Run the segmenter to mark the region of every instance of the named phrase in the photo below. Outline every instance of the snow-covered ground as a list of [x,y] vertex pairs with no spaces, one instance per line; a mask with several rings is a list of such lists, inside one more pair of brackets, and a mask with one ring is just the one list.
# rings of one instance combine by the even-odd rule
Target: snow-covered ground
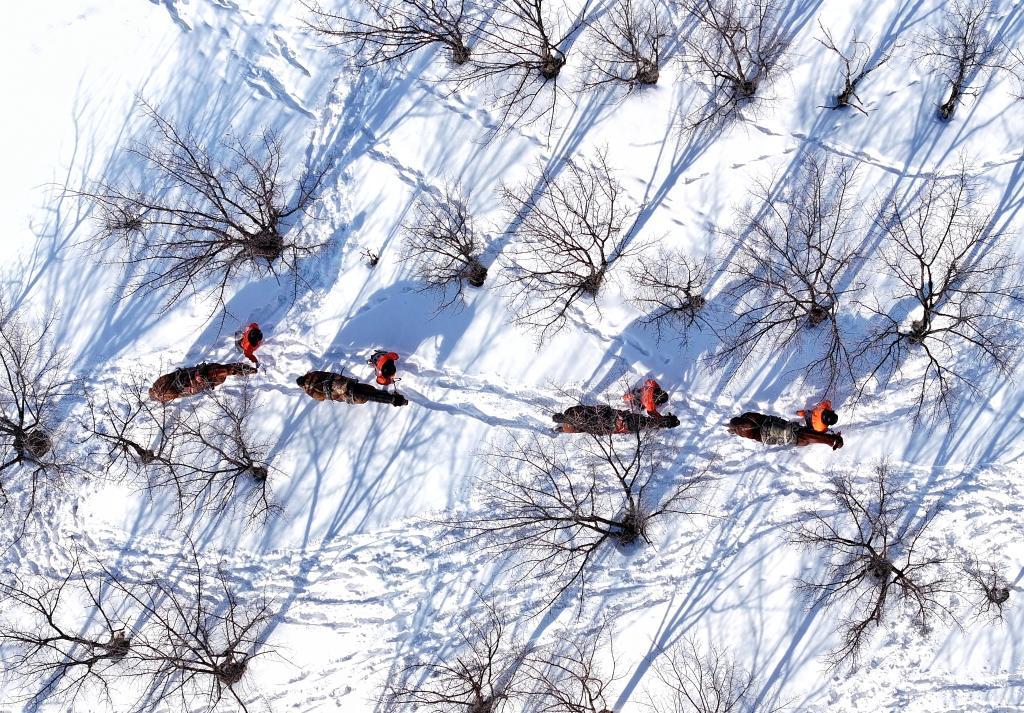
[[[775,101],[705,145],[689,145],[676,126],[691,91],[670,62],[658,86],[611,106],[590,95],[565,108],[550,141],[534,128],[480,141],[495,119],[483,93],[449,93],[435,80],[441,64],[428,50],[403,66],[355,72],[305,29],[303,5],[285,0],[60,0],[50,3],[9,3],[3,53],[6,106],[0,132],[3,281],[30,308],[59,308],[58,335],[81,375],[97,381],[213,360],[235,360],[231,331],[255,319],[268,335],[253,384],[264,398],[258,420],[279,458],[274,490],[284,512],[257,528],[229,515],[186,522],[202,556],[222,563],[243,590],[267,593],[278,613],[268,637],[278,656],[257,659],[243,692],[271,710],[373,712],[384,679],[403,657],[425,655],[447,644],[452,630],[486,595],[517,616],[515,630],[525,640],[540,641],[609,620],[617,661],[612,708],[621,713],[643,711],[660,650],[690,636],[727,647],[759,677],[758,701],[801,711],[1024,711],[1024,618],[1012,595],[1005,623],[940,628],[923,637],[899,617],[881,627],[857,671],[827,671],[822,658],[835,647],[838,610],[808,609],[793,580],[819,563],[789,543],[789,524],[812,503],[827,505],[826,487],[831,474],[887,457],[915,500],[942,503],[934,536],[991,555],[1016,587],[1024,573],[1024,483],[1020,466],[1024,366],[1015,380],[987,379],[984,399],[966,399],[952,426],[938,418],[913,427],[911,390],[899,385],[847,408],[844,393],[829,394],[839,408],[845,448],[770,449],[729,435],[722,424],[744,410],[789,414],[821,396],[784,354],[731,381],[699,367],[711,337],[659,342],[640,323],[625,269],[619,270],[595,307],[573,312],[566,330],[538,345],[535,333],[510,325],[506,296],[497,279],[470,295],[465,310],[440,313],[398,259],[401,228],[418,194],[457,180],[470,191],[470,205],[500,249],[507,222],[495,191],[542,166],[604,146],[632,202],[645,204],[635,241],[718,255],[719,235],[754,184],[788,171],[807,149],[858,162],[863,206],[886,191],[909,192],[914,178],[953,173],[962,159],[982,181],[1003,230],[1023,231],[1024,107],[1008,74],[986,78],[948,126],[934,118],[942,82],[917,63],[909,46],[863,85],[866,115],[820,108],[837,84],[837,61],[815,40],[818,18],[838,37],[911,37],[938,16],[942,0],[785,0],[787,22],[796,34],[789,73],[774,85]],[[424,518],[467,504],[482,449],[504,430],[544,432],[568,388],[596,398],[648,376],[671,391],[670,409],[683,423],[665,436],[683,464],[715,456],[715,483],[700,518],[670,518],[657,528],[652,546],[603,553],[584,605],[542,611],[547,586],[498,572],[467,547],[445,548]],[[113,298],[121,273],[80,244],[95,228],[85,205],[65,192],[132,169],[118,149],[145,128],[137,96],[211,140],[268,126],[280,132],[292,174],[331,165],[304,229],[331,246],[302,264],[301,286],[268,278],[235,285],[224,310],[195,296],[164,313],[155,297]],[[184,534],[167,516],[171,505],[91,477],[48,505],[46,521],[6,555],[4,570],[61,575],[60,544],[73,538],[103,561],[160,576],[179,561]],[[357,407],[310,401],[294,385],[295,377],[318,367],[371,377],[365,358],[377,346],[397,350],[407,408]],[[1010,46],[1023,40],[1024,7],[1005,0],[995,13],[998,34]],[[361,255],[366,248],[382,256],[373,270]]]

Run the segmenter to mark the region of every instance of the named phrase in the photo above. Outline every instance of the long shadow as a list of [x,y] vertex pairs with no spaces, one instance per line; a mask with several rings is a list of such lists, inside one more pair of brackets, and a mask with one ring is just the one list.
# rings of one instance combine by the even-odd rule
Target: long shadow
[[[696,627],[722,612],[733,609],[755,615],[760,605],[755,594],[737,594],[736,584],[761,579],[762,565],[783,545],[773,544],[761,547],[775,533],[775,527],[766,523],[766,516],[776,507],[775,496],[764,487],[775,478],[766,468],[752,471],[743,459],[722,474],[721,483],[731,483],[733,489],[719,497],[727,511],[715,518],[716,524],[707,535],[697,541],[693,548],[707,550],[698,571],[687,579],[687,587],[672,592],[664,616],[648,649],[628,678],[616,703],[616,707],[623,705],[634,696],[651,667],[664,652],[695,633]],[[804,652],[801,658],[796,658],[798,645],[816,616],[815,611],[804,617],[801,603],[796,602],[789,616],[798,624],[794,639],[780,652],[747,651],[754,654],[753,669],[759,680],[763,681],[760,692],[762,699],[773,699],[815,652]],[[765,678],[763,669],[775,656],[779,657],[773,671]]]

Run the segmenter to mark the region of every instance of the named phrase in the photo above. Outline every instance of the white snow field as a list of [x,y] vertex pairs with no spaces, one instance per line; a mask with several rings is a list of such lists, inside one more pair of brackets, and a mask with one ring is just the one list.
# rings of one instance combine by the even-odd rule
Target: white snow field
[[[878,247],[871,226],[880,197],[913,195],[924,178],[954,175],[963,162],[978,181],[1012,252],[1024,234],[1024,107],[1012,72],[982,72],[949,124],[935,117],[946,87],[915,55],[915,37],[942,16],[942,0],[782,0],[785,28],[794,35],[786,72],[765,90],[772,100],[703,141],[690,140],[679,125],[697,90],[674,59],[666,60],[659,84],[621,99],[575,92],[573,52],[560,81],[568,92],[549,138],[542,123],[486,138],[499,120],[484,88],[451,93],[439,79],[449,70],[440,52],[427,47],[401,63],[356,71],[305,26],[308,9],[288,0],[56,0],[6,3],[0,201],[4,289],[25,312],[59,311],[56,335],[90,390],[140,372],[149,380],[178,366],[237,359],[232,332],[256,320],[268,335],[252,385],[262,399],[256,422],[277,458],[271,485],[282,510],[263,524],[249,524],[242,513],[190,514],[178,522],[171,498],[147,496],[110,473],[91,473],[41,502],[27,534],[3,555],[4,576],[63,577],[70,543],[113,570],[175,580],[192,540],[203,563],[220,564],[240,595],[265,594],[275,613],[264,639],[274,654],[256,657],[235,691],[251,711],[384,711],[379,698],[387,677],[407,663],[455,652],[455,629],[491,600],[507,613],[518,640],[539,645],[593,632],[606,621],[616,665],[607,704],[617,713],[640,713],[665,691],[655,672],[667,649],[688,639],[726,649],[757,678],[748,709],[843,713],[889,711],[1024,711],[1024,615],[1016,600],[1024,570],[1024,365],[1015,354],[1010,377],[975,368],[979,393],[957,395],[955,416],[914,419],[915,361],[900,379],[855,401],[850,383],[831,391],[803,371],[803,352],[768,353],[732,380],[703,363],[718,341],[707,331],[657,340],[632,302],[628,255],[615,265],[597,301],[572,308],[565,329],[546,337],[512,322],[502,273],[511,240],[499,190],[526,181],[539,164],[552,169],[604,147],[631,204],[643,205],[630,246],[654,254],[657,243],[723,261],[731,246],[725,230],[756,184],[787,174],[809,153],[858,165],[858,212],[867,256]],[[473,511],[473,479],[485,474],[478,454],[508,432],[545,435],[573,392],[595,403],[646,377],[658,379],[681,426],[661,433],[674,454],[669,477],[714,459],[700,516],[671,515],[656,522],[649,545],[605,548],[591,570],[582,607],[571,593],[545,609],[556,583],[504,569],[466,544],[448,545],[434,521],[454,509]],[[148,129],[138,98],[209,143],[271,126],[282,138],[289,177],[329,167],[311,209],[290,227],[331,244],[300,263],[300,281],[241,275],[231,283],[224,307],[200,291],[163,312],[159,296],[116,297],[124,275],[113,259],[82,244],[98,227],[89,205],[71,193],[135,170],[124,148]],[[811,606],[795,579],[822,575],[822,559],[791,544],[794,522],[811,507],[830,509],[829,478],[845,471],[863,478],[885,457],[919,516],[938,506],[928,538],[951,558],[968,549],[996,563],[1012,588],[1003,622],[971,616],[968,598],[953,598],[955,618],[923,632],[897,606],[873,633],[856,668],[827,666],[846,610]],[[460,181],[492,246],[485,288],[467,291],[465,308],[435,313],[437,301],[399,259],[404,222],[418,196],[448,182]],[[726,421],[747,410],[788,416],[827,395],[838,409],[844,449],[770,447],[728,434]],[[309,369],[341,370],[370,381],[366,356],[379,346],[396,350],[406,408],[311,401],[294,382]],[[70,704],[27,687],[6,649],[1,711],[183,710],[180,696],[154,699],[114,688],[109,701],[92,691]],[[839,60],[818,42],[820,20],[837,39],[897,43],[896,56],[860,85],[865,112],[822,109],[840,83]],[[1024,6],[1004,0],[992,8],[990,31],[1007,48],[1024,44]],[[882,295],[888,283],[868,262],[855,279]],[[714,304],[730,276],[716,271],[706,296]],[[871,315],[861,310],[851,330],[867,330]],[[343,13],[349,0],[324,0],[325,9]],[[595,0],[587,11],[597,17],[613,3]],[[68,425],[84,407],[81,399],[68,406]],[[372,270],[361,253],[368,249],[381,256]],[[965,348],[955,358],[985,364]],[[665,53],[682,51],[671,36]]]

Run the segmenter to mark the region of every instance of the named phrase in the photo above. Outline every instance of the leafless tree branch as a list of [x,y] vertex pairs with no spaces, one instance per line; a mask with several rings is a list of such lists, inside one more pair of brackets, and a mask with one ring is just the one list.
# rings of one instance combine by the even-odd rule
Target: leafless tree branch
[[5,664],[6,670],[16,674],[17,688],[24,702],[35,705],[53,697],[73,707],[80,695],[110,699],[110,682],[131,646],[134,635],[130,622],[130,609],[123,593],[88,578],[76,557],[63,578],[56,581],[24,580],[16,576],[0,585],[5,604],[0,632],[0,641],[11,653]]
[[711,259],[705,257],[696,261],[681,251],[661,251],[652,257],[640,255],[629,272],[634,288],[632,302],[647,314],[640,322],[653,330],[659,341],[666,332],[685,343],[691,329],[716,331],[707,314],[705,293],[712,271]]
[[856,349],[856,357],[867,365],[861,390],[874,379],[884,386],[901,373],[908,358],[915,355],[925,364],[916,389],[914,420],[920,419],[934,392],[935,406],[951,418],[957,394],[961,389],[980,394],[980,380],[971,369],[981,362],[1009,379],[1019,339],[1019,321],[1014,315],[1024,296],[1019,260],[1001,249],[1008,236],[993,229],[995,214],[983,205],[975,183],[963,166],[955,177],[929,179],[913,198],[905,202],[893,196],[878,210],[880,228],[885,231],[887,243],[878,251],[879,270],[893,280],[895,288],[888,301],[893,307],[910,304],[909,313],[883,308],[876,296],[872,304],[863,303],[881,322]]
[[213,394],[207,399],[178,406],[148,399],[144,380],[138,375],[118,389],[106,389],[90,399],[86,431],[101,445],[103,468],[119,466],[130,480],[139,483],[147,493],[165,492],[173,496],[177,507],[176,518],[180,520],[189,511],[225,512],[237,508],[244,509],[251,522],[262,522],[279,509],[272,496],[270,477],[275,471],[270,454],[270,444],[256,436],[253,420],[259,407],[255,392],[243,387],[236,396],[222,392]]
[[610,689],[616,678],[614,651],[610,653],[611,667],[607,670],[601,662],[601,649],[610,648],[610,639],[603,624],[594,634],[585,634],[569,630],[563,632],[547,645],[529,652],[522,665],[530,711],[534,713],[612,713],[610,700],[614,697]]
[[588,4],[574,16],[563,2],[556,10],[553,0],[496,0],[493,14],[480,30],[480,40],[475,48],[470,61],[453,73],[449,81],[456,90],[479,85],[485,86],[489,95],[489,104],[495,108],[497,120],[488,133],[489,140],[502,133],[546,121],[545,135],[549,137],[554,127],[559,100],[567,98],[565,90],[559,86],[559,76],[566,63],[570,40],[584,25]]
[[706,127],[721,127],[735,119],[744,107],[755,107],[765,99],[764,92],[768,85],[785,70],[784,58],[791,41],[780,24],[781,11],[777,0],[676,0],[680,9],[692,17],[696,27],[682,39],[684,47],[683,67],[702,87],[706,97],[684,120],[684,130],[693,131]]
[[483,602],[483,612],[456,626],[451,653],[440,654],[431,660],[415,662],[400,669],[386,685],[383,700],[387,711],[415,710],[430,713],[502,713],[510,710],[520,695],[520,669],[526,648],[514,640],[507,616],[492,602]]
[[439,46],[447,50],[452,63],[457,66],[466,64],[472,55],[471,40],[480,22],[471,19],[472,6],[461,0],[361,0],[356,4],[360,12],[328,12],[318,2],[303,0],[302,4],[310,13],[311,17],[305,24],[332,46],[341,49],[355,66],[362,68],[403,60],[414,52],[428,47]]
[[736,300],[735,313],[723,329],[723,344],[712,356],[711,363],[743,365],[752,358],[781,353],[809,340],[817,341],[807,372],[820,374],[828,389],[853,376],[851,359],[838,317],[845,302],[864,286],[853,278],[859,266],[856,173],[854,165],[812,155],[798,165],[790,181],[754,189],[755,203],[742,211],[732,236],[737,253],[728,270],[736,278],[725,291]]
[[[736,663],[726,650],[712,646],[702,650],[695,639],[684,639],[664,653],[654,668],[658,680],[667,693],[655,695],[648,692],[650,709],[659,713],[753,713],[756,679],[753,674]],[[775,709],[770,708],[756,709],[770,711]]]
[[479,288],[484,284],[488,271],[480,260],[486,245],[467,207],[465,197],[458,187],[449,187],[439,196],[422,192],[414,207],[412,218],[403,225],[405,236],[405,249],[403,258],[414,265],[418,276],[425,284],[425,289],[436,291],[442,297],[439,311],[454,305],[461,305],[466,285]]
[[1004,59],[1000,47],[991,35],[988,26],[991,20],[991,8],[988,0],[954,0],[947,5],[940,23],[933,26],[918,38],[918,59],[927,63],[947,81],[950,93],[938,109],[938,115],[944,121],[951,120],[964,95],[972,95],[971,84],[978,78],[979,74],[1003,67]]
[[658,447],[650,431],[630,434],[586,435],[570,444],[512,434],[485,455],[489,475],[477,480],[475,513],[455,513],[445,523],[454,539],[474,542],[481,553],[494,557],[514,556],[511,566],[525,576],[551,579],[557,586],[546,600],[549,607],[575,586],[582,606],[593,558],[607,545],[629,546],[642,541],[648,542],[652,524],[670,515],[694,515],[707,479],[707,469],[674,475],[670,485],[663,478],[665,452]]
[[149,692],[139,703],[138,710],[178,697],[182,711],[201,700],[212,711],[228,700],[245,712],[250,708],[239,687],[253,658],[270,652],[263,639],[272,611],[265,600],[243,601],[235,592],[226,573],[218,568],[214,576],[207,575],[193,551],[193,566],[186,568],[176,585],[160,579],[136,580],[96,563],[87,570],[75,556],[68,574],[55,584],[39,576],[3,584],[3,590],[15,611],[5,611],[8,621],[0,632],[0,642],[15,648],[20,665],[16,672],[23,687],[36,690],[27,700],[51,699],[64,704],[73,703],[82,692],[97,690],[108,697],[113,686],[131,680],[139,681]]
[[233,136],[212,150],[187,130],[180,129],[148,103],[140,102],[154,129],[154,137],[127,150],[141,160],[148,184],[143,186],[102,182],[80,194],[99,209],[102,227],[89,244],[102,250],[119,244],[123,255],[118,261],[126,268],[142,268],[126,295],[162,292],[166,309],[190,293],[196,294],[212,287],[218,305],[224,305],[226,292],[234,281],[247,274],[289,274],[298,281],[298,260],[323,246],[289,235],[284,223],[309,207],[315,197],[326,170],[308,176],[294,187],[292,197],[286,195],[287,186],[281,177],[282,147],[276,135],[267,129],[251,140]]
[[55,318],[52,314],[36,321],[11,309],[0,295],[0,460],[0,512],[4,517],[7,534],[17,541],[25,533],[29,519],[49,490],[63,486],[71,476],[83,474],[78,457],[62,427],[62,400],[77,391],[79,382],[70,374],[68,356],[54,344],[53,331]]
[[591,26],[588,46],[584,51],[587,66],[582,85],[584,91],[608,88],[623,91],[625,95],[658,82],[663,59],[663,46],[671,31],[669,21],[654,7],[641,0],[636,4],[631,0],[618,0],[606,13]]
[[894,53],[902,46],[893,41],[886,47],[872,51],[869,43],[858,39],[855,32],[846,50],[840,50],[828,29],[819,22],[819,26],[825,38],[816,38],[819,43],[837,55],[842,64],[842,73],[843,87],[833,96],[833,104],[826,108],[837,109],[853,107],[865,115],[868,115],[856,90],[867,77],[890,61]]
[[962,563],[963,572],[968,578],[976,617],[1002,621],[1005,614],[1004,610],[1010,598],[1012,587],[1003,572],[992,562],[983,561],[975,556],[969,556]]
[[624,191],[609,167],[605,153],[599,152],[586,162],[568,161],[560,175],[542,169],[527,185],[503,187],[502,193],[511,224],[509,231],[514,240],[507,252],[511,262],[504,280],[512,293],[511,308],[517,322],[540,330],[541,338],[562,329],[573,306],[584,300],[595,301],[613,264],[626,253],[637,209],[627,203]]
[[927,514],[912,525],[905,524],[910,506],[907,500],[898,497],[894,474],[884,461],[875,465],[870,483],[860,488],[849,475],[836,477],[831,486],[837,508],[835,512],[809,511],[793,537],[795,542],[823,557],[825,565],[824,575],[799,583],[815,604],[827,607],[842,606],[847,613],[841,625],[842,643],[830,658],[831,666],[838,666],[845,662],[855,663],[870,635],[885,619],[899,611],[905,612],[918,627],[925,629],[937,620],[953,619],[948,598],[954,585],[945,570],[946,558],[928,548],[922,541],[935,513]]

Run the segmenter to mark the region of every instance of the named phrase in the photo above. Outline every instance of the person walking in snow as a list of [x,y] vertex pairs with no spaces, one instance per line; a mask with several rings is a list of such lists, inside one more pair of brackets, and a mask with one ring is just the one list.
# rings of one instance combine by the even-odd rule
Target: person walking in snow
[[642,387],[637,387],[624,394],[623,398],[632,408],[643,408],[650,417],[661,417],[656,407],[667,403],[669,396],[654,379],[647,379]]
[[827,432],[830,426],[835,425],[838,421],[838,415],[832,408],[832,403],[828,400],[823,400],[810,410],[800,410],[796,412],[798,416],[804,418],[806,427],[811,430],[821,433]]
[[391,385],[396,381],[395,376],[397,369],[394,362],[400,358],[397,353],[382,350],[378,350],[369,358],[368,363],[374,367],[376,372],[376,383],[382,386],[387,386]]
[[257,358],[254,353],[262,344],[264,337],[263,333],[257,323],[251,323],[242,331],[235,343],[247,359],[258,365],[259,363]]

